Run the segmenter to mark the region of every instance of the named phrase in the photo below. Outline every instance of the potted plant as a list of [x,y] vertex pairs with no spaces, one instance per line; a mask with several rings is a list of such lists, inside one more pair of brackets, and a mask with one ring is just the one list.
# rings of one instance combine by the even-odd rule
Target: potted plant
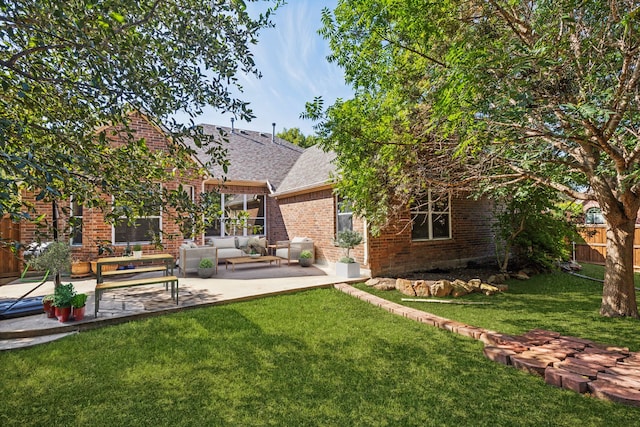
[[46,313],[48,318],[55,318],[55,309],[53,305],[54,297],[53,293],[52,294],[44,296],[42,301],[43,303],[43,309],[45,313]]
[[142,248],[141,244],[134,244],[133,247],[133,257],[137,259],[142,257]]
[[[115,250],[113,246],[109,240],[99,240],[95,242],[98,249],[98,257],[105,256],[103,255],[112,256],[115,254]],[[102,267],[102,271],[116,270],[119,266],[116,264],[111,264],[109,265],[105,265]],[[97,261],[90,261],[92,272],[97,275]]]
[[313,255],[311,251],[307,250],[302,250],[299,256],[299,265],[303,267],[307,267],[312,265],[312,259]]
[[87,299],[88,295],[84,293],[81,293],[74,295],[71,301],[73,319],[77,321],[83,320],[85,314],[86,304]]
[[350,257],[350,250],[361,243],[364,237],[358,232],[350,230],[346,230],[338,232],[333,244],[343,249],[345,255],[336,264],[336,275],[341,277],[354,278],[360,277],[360,266],[354,259]]
[[60,285],[60,273],[69,272],[71,268],[71,251],[70,246],[66,243],[54,241],[42,246],[44,247],[39,253],[39,254],[29,259],[28,264],[31,269],[47,272],[49,272],[49,276],[53,277],[56,287]]
[[71,314],[71,303],[75,293],[74,287],[72,283],[62,284],[56,287],[54,291],[54,295],[53,304],[55,307],[55,312],[56,316],[60,322],[64,322],[68,321]]
[[76,258],[74,258],[71,264],[71,274],[72,278],[84,277],[88,275],[91,271],[90,262],[86,261]]
[[209,258],[202,258],[199,263],[198,270],[198,276],[201,278],[210,278],[215,272],[215,267],[213,261]]

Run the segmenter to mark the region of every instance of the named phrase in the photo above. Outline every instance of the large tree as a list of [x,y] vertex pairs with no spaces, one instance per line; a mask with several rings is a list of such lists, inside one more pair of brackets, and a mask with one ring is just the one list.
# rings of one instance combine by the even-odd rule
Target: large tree
[[547,186],[578,200],[595,200],[601,205],[607,224],[607,256],[601,315],[638,317],[633,275],[633,240],[640,199],[640,6],[636,0],[569,0],[537,1],[460,0],[399,2],[391,0],[340,0],[334,11],[324,10],[322,34],[329,40],[333,52],[330,59],[342,66],[357,95],[352,100],[339,101],[324,111],[320,99],[308,105],[307,116],[322,118],[319,127],[328,147],[336,151],[343,180],[342,191],[355,199],[355,209],[379,224],[397,206],[405,206],[430,187],[439,185],[463,189],[486,188],[532,182]]
[[[250,120],[252,115],[247,103],[237,98],[241,88],[237,75],[241,72],[259,76],[249,47],[256,43],[259,31],[270,24],[271,9],[256,17],[249,16],[243,0],[213,1],[191,0],[0,0],[0,188],[0,217],[7,213],[17,220],[32,217],[30,209],[19,197],[23,190],[35,191],[38,199],[53,200],[73,196],[75,200],[88,206],[99,206],[109,211],[101,194],[112,194],[122,203],[129,202],[130,208],[115,210],[115,215],[136,213],[136,206],[185,200],[178,195],[157,194],[158,186],[148,184],[161,181],[185,165],[190,153],[179,141],[186,136],[194,138],[197,144],[207,146],[213,162],[224,162],[224,150],[199,135],[197,127],[180,125],[171,119],[178,111],[194,118],[207,104]],[[152,153],[143,140],[134,138],[128,127],[131,111],[142,111],[177,142],[169,153]],[[115,148],[111,142],[114,136],[107,129],[119,128],[118,139],[125,144]]]

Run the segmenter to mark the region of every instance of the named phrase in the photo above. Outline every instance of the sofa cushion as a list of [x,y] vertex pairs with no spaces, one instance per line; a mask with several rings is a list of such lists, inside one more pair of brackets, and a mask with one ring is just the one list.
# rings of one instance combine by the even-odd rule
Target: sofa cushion
[[235,239],[233,238],[213,238],[215,239],[211,239],[214,246],[218,248],[231,248],[235,249]]

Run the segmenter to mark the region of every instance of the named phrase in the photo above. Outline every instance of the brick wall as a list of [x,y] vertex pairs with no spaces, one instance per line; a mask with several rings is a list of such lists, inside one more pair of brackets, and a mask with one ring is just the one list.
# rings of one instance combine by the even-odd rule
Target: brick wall
[[411,229],[408,225],[410,217],[408,212],[405,216],[394,221],[393,225],[384,229],[378,237],[370,239],[369,248],[369,255],[370,267],[373,275],[392,275],[414,271],[461,266],[465,265],[470,261],[486,261],[494,258],[494,251],[493,234],[491,229],[492,219],[492,204],[486,200],[475,201],[470,199],[451,198],[452,222],[452,239],[427,241],[411,241]]
[[[74,258],[86,260],[97,259],[98,253],[97,241],[113,241],[113,227],[105,222],[103,213],[98,209],[89,209],[85,208],[83,212],[83,245],[72,245],[72,253]],[[161,224],[163,234],[162,239],[163,248],[157,249],[151,245],[143,245],[143,252],[148,254],[157,253],[169,253],[177,257],[179,245],[184,242],[176,220],[176,212],[172,209],[163,209]],[[130,116],[132,129],[135,129],[135,137],[144,138],[147,145],[151,150],[166,150],[170,142],[165,135],[142,116],[137,113]],[[202,179],[189,172],[180,174],[175,181],[162,183],[163,187],[169,190],[177,189],[180,181],[185,185],[193,185],[197,198],[202,188]],[[59,228],[61,232],[58,238],[62,241],[69,241],[68,224],[68,215],[63,211],[70,206],[69,200],[59,202]],[[51,226],[52,220],[51,202],[35,202],[35,193],[23,193],[23,198],[35,204],[38,212],[46,214],[46,224]],[[37,239],[36,226],[32,223],[24,221],[21,224],[21,239],[23,243],[29,243]],[[115,245],[116,255],[121,255],[126,248],[126,244]],[[49,229],[40,240],[51,240],[52,236]],[[115,145],[122,143],[117,137],[110,136]],[[109,202],[112,196],[104,195]]]
[[[285,239],[291,239],[295,237],[308,237],[314,240],[316,263],[333,263],[339,260],[343,255],[342,249],[337,247],[333,243],[336,230],[336,210],[335,199],[332,190],[328,189],[285,198],[279,198],[278,202],[285,227]],[[365,250],[363,243],[350,252],[350,256],[367,268],[364,258]],[[364,223],[360,220],[354,217],[354,230],[364,233]]]

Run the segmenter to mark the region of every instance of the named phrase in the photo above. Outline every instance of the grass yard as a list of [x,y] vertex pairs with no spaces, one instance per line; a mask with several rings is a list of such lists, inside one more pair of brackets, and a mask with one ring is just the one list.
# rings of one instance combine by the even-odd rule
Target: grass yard
[[[484,359],[480,342],[398,317],[332,289],[322,289],[223,306],[199,309],[82,333],[36,347],[0,353],[0,426],[57,425],[123,426],[521,426],[608,426],[637,425],[640,410],[588,397],[546,385],[541,378]],[[536,323],[546,316],[535,314],[535,308],[547,307],[549,312],[564,312],[567,319],[582,317],[588,302],[571,303],[567,310],[555,308],[565,296],[578,297],[580,286],[595,288],[596,284],[569,285],[555,299],[543,300],[544,292],[530,294],[533,306],[529,306],[526,292],[518,286],[498,300],[513,317],[486,321],[522,331],[539,326],[558,329],[553,322]],[[485,307],[472,317],[494,316],[498,308]],[[613,339],[623,323],[611,323]],[[571,316],[568,309],[578,309],[582,312]],[[571,321],[566,329],[577,328]]]
[[[396,291],[377,291],[364,285],[355,286],[386,299],[440,316],[472,325],[510,334],[521,334],[535,328],[542,328],[607,344],[628,347],[633,351],[640,351],[640,320],[625,318],[604,318],[599,315],[602,293],[602,283],[559,272],[555,273],[535,276],[526,281],[510,280],[508,292],[489,297],[479,294],[471,294],[459,299],[463,301],[473,301],[490,302],[490,305],[462,305],[431,303],[403,302],[401,298],[410,298]],[[585,264],[579,274],[601,279],[605,276],[603,266]],[[636,274],[636,286],[640,287],[640,274]],[[454,298],[441,298],[449,301]]]

